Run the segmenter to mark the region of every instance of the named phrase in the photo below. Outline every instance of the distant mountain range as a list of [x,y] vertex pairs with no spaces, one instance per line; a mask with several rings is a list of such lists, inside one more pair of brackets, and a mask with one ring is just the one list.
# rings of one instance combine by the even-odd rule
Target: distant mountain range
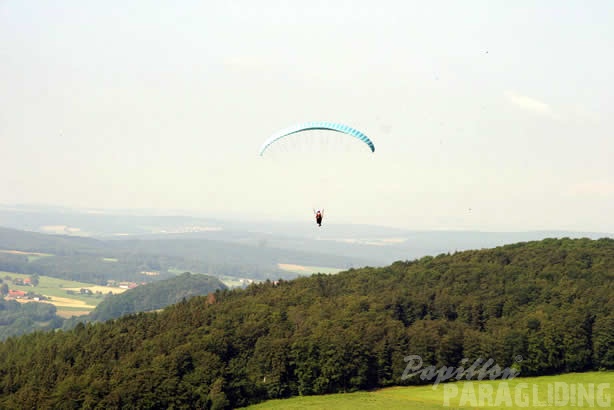
[[488,248],[505,244],[550,238],[588,238],[595,239],[614,236],[612,233],[559,231],[492,232],[470,231],[416,231],[369,225],[324,223],[321,229],[309,219],[302,223],[219,219],[180,215],[153,215],[145,211],[137,213],[127,211],[123,213],[97,210],[77,210],[57,207],[1,206],[0,211],[0,226],[37,232],[75,236],[83,236],[108,240],[203,240],[227,242],[255,247],[261,251],[272,249],[281,249],[307,253],[340,257],[344,261],[333,266],[343,268],[365,265],[382,266],[398,260],[411,260],[425,256],[471,249]]

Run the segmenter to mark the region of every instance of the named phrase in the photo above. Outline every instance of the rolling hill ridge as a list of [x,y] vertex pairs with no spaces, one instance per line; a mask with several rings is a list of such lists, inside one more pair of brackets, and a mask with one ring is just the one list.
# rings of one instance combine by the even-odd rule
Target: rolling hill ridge
[[131,315],[103,323],[79,325],[69,332],[29,334],[0,344],[0,406],[7,407],[37,405],[40,409],[68,405],[79,407],[104,408],[126,406],[156,407],[227,408],[242,406],[272,398],[362,390],[386,386],[424,383],[418,377],[402,379],[408,354],[420,356],[425,364],[455,366],[462,360],[491,359],[502,368],[512,366],[523,375],[542,375],[614,368],[614,317],[613,313],[614,239],[571,239],[565,238],[513,244],[492,249],[459,252],[395,263],[387,267],[353,269],[334,275],[321,274],[289,280],[267,281],[242,289],[218,291],[208,297],[195,297],[157,312]]

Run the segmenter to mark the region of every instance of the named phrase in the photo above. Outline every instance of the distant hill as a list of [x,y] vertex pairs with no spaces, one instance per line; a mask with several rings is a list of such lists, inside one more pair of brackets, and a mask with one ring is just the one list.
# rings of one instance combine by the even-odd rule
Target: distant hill
[[[228,261],[227,251],[229,243],[241,246],[235,256],[249,253],[251,275],[259,279],[278,278],[270,273],[276,263],[286,263],[346,268],[364,266],[385,266],[399,260],[409,260],[428,255],[474,249],[490,248],[506,244],[554,237],[587,238],[596,239],[613,236],[614,233],[598,232],[546,231],[490,232],[471,230],[414,230],[363,224],[338,224],[334,217],[326,218],[322,228],[318,228],[311,217],[311,210],[300,220],[289,222],[253,219],[248,220],[169,214],[156,214],[143,210],[138,212],[122,211],[81,210],[57,207],[33,206],[0,206],[0,225],[16,229],[73,236],[78,235],[107,240],[118,240],[122,249],[134,245],[142,247],[141,242],[123,243],[124,240],[161,240],[152,246],[163,250],[167,240],[184,240],[193,247],[196,242],[202,250],[213,244],[224,244],[221,254]],[[247,264],[244,260],[232,260],[232,270],[244,273]],[[196,265],[180,269],[203,273],[215,272],[195,270]],[[215,257],[215,267],[223,266]]]
[[424,365],[438,368],[489,359],[501,369],[511,368],[525,376],[614,369],[614,239],[589,240],[564,238],[518,243],[489,249],[447,253],[393,264],[385,267],[353,269],[334,275],[319,274],[287,281],[268,281],[240,289],[218,291],[210,297],[194,297],[171,306],[160,312],[135,314],[102,323],[77,325],[73,331],[29,334],[0,344],[0,408],[123,408],[235,408],[272,398],[373,389],[384,386],[426,383],[417,376],[403,377],[409,355],[419,356]]
[[121,317],[128,314],[158,310],[192,297],[206,295],[217,290],[228,289],[220,280],[214,277],[186,272],[174,278],[158,281],[128,290],[120,294],[107,296],[90,314],[75,318],[66,322],[64,328],[71,328],[79,322],[101,322]]
[[296,273],[289,273],[280,269],[278,264],[283,263],[340,268],[369,265],[373,261],[366,257],[346,257],[323,252],[295,250],[252,243],[248,244],[201,238],[151,239],[98,239],[75,236],[45,234],[37,232],[29,232],[0,227],[0,250],[49,253],[46,257],[33,260],[22,254],[0,252],[0,271],[42,275],[104,285],[110,280],[146,282],[173,277],[178,272],[186,271],[221,276],[229,276],[259,280],[296,277]]
[[48,303],[20,303],[14,300],[5,300],[0,297],[0,340],[5,340],[10,337],[13,337],[37,331],[42,331],[53,330],[61,327],[64,320],[56,315],[56,307]]

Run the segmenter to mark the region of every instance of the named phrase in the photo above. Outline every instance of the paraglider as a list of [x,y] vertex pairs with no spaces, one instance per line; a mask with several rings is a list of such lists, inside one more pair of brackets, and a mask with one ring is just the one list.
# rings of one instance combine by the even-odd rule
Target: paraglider
[[[363,150],[362,145],[372,153],[375,153],[375,146],[372,140],[359,130],[343,124],[332,122],[324,122],[317,121],[302,123],[277,131],[264,141],[259,150],[259,155],[265,157],[269,155],[275,157],[275,152],[288,152],[283,149],[290,143],[290,152],[305,154],[301,149],[295,149],[302,144],[306,144],[308,148],[318,148],[323,149],[323,147],[332,148],[333,156],[333,161],[337,161],[336,154],[344,151],[338,148],[345,145],[347,149]],[[322,227],[323,213],[323,209],[313,209],[318,227]],[[317,160],[325,164],[325,159],[320,159],[320,155],[324,152],[316,149]],[[271,146],[276,146],[270,154],[264,155],[268,151]],[[286,138],[297,134],[301,134],[299,138]],[[341,143],[337,144],[336,137],[331,134],[336,134]],[[329,168],[325,166],[325,171],[331,174],[335,171],[326,171]],[[321,182],[327,179],[321,177]],[[289,142],[281,142],[277,144],[280,140]]]
[[318,209],[317,211],[314,210],[316,221],[316,222],[320,228],[321,227],[323,215],[323,208],[322,210]]
[[343,124],[328,122],[308,122],[300,124],[279,131],[274,134],[263,143],[258,155],[262,156],[267,149],[274,143],[290,135],[306,131],[321,130],[333,131],[343,133],[358,139],[367,145],[371,152],[375,152],[375,147],[372,141],[363,133],[355,129]]

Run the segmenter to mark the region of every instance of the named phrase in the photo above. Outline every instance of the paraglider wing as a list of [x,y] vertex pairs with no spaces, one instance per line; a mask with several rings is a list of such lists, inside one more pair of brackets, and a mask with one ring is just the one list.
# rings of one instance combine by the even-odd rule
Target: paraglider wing
[[369,149],[374,153],[375,148],[373,143],[366,135],[359,131],[346,125],[328,122],[307,122],[284,129],[274,134],[264,142],[260,150],[259,155],[262,156],[265,150],[271,145],[277,141],[287,136],[304,131],[319,130],[326,130],[344,133],[358,139],[368,145]]

